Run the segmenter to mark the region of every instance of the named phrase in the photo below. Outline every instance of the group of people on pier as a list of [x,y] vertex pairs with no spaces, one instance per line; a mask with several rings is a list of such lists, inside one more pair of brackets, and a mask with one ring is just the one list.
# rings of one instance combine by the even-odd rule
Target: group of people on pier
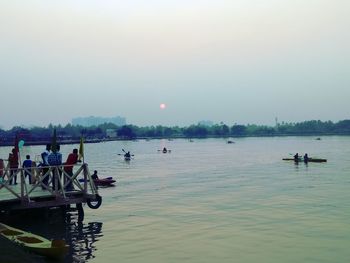
[[[37,174],[33,170],[41,171],[39,176],[42,176],[42,188],[44,189],[49,186],[49,182],[53,183],[52,184],[52,189],[56,190],[60,187],[57,185],[57,176],[62,177],[62,172],[60,169],[54,170],[49,174],[50,167],[63,165],[63,169],[65,173],[71,177],[73,174],[73,166],[79,162],[80,162],[78,153],[78,149],[74,148],[72,152],[68,156],[65,162],[62,161],[62,155],[60,152],[60,145],[58,144],[52,145],[47,143],[45,150],[41,154],[41,160],[38,164],[32,160],[30,155],[26,155],[25,159],[21,165],[24,171],[24,176],[26,180],[27,176],[29,184],[33,183],[39,178],[33,178],[34,174]],[[17,184],[17,175],[20,164],[19,152],[17,148],[13,148],[9,154],[8,159],[7,158],[9,171],[6,176],[9,178],[9,185]],[[0,158],[0,177],[2,181],[7,173],[4,173],[5,169],[4,160]],[[65,190],[73,190],[74,188],[71,180],[67,185]],[[64,176],[66,184],[66,176]]]

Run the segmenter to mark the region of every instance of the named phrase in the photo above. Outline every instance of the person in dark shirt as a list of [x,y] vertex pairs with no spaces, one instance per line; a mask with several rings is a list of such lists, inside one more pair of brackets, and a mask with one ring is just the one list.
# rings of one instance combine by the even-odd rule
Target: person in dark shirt
[[299,155],[297,152],[294,156],[294,160],[295,162],[299,162]]
[[97,174],[97,170],[94,170],[94,172],[91,176],[92,179],[95,180],[99,179]]
[[29,180],[29,184],[32,184],[31,172],[32,164],[33,163],[31,159],[30,160],[30,155],[26,155],[26,160],[23,162],[22,166],[24,169],[24,171],[25,179],[28,175]]
[[[41,155],[42,161],[39,166],[43,167],[42,172],[42,176],[45,176],[49,170],[48,156],[49,156],[51,148],[51,144],[47,144],[46,147],[45,151],[41,153]],[[48,183],[50,175],[48,175],[43,179],[42,180],[42,189],[45,189],[44,185],[47,186],[48,186]]]
[[[17,184],[17,170],[19,165],[18,154],[15,148],[14,147],[9,155],[8,160],[10,167],[10,179],[13,175],[14,183],[14,184]],[[13,182],[12,178],[10,181],[10,184],[12,184]]]
[[130,151],[126,152],[124,155],[124,159],[128,161],[129,159],[130,161],[131,157]]

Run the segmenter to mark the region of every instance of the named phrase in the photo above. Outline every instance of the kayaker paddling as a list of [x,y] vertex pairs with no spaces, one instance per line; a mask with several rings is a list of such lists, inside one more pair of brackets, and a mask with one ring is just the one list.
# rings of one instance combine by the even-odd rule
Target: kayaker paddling
[[297,153],[292,157],[294,158],[284,158],[281,160],[288,161],[295,161],[293,162],[298,163],[302,161],[305,163],[314,162],[320,163],[327,162],[327,159],[317,158],[315,158],[309,157],[307,153],[305,153],[303,157]]
[[166,148],[165,146],[163,149],[157,151],[159,152],[166,153],[170,153],[171,151],[171,150]]
[[297,162],[299,161],[299,155],[297,152],[294,156],[294,161]]
[[123,149],[121,150],[125,153],[123,154],[117,154],[119,155],[123,155],[125,161],[130,161],[131,159],[134,155],[135,154],[131,154],[130,151],[126,151]]
[[124,154],[124,158],[126,161],[130,161],[131,157],[130,151],[129,151]]

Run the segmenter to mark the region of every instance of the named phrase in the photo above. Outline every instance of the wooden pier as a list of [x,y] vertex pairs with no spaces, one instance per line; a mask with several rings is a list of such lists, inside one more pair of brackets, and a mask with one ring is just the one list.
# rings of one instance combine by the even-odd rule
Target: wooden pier
[[[92,179],[88,168],[88,164],[84,163],[73,166],[75,171],[71,176],[65,170],[65,165],[40,167],[10,169],[8,165],[4,168],[0,170],[0,213],[10,213],[17,210],[24,210],[41,208],[64,207],[68,207],[73,204],[78,208],[82,209],[82,204],[87,203],[90,208],[96,209],[101,205],[102,199],[99,195],[96,187]],[[15,177],[17,177],[17,184],[14,184]],[[29,177],[31,177],[31,183],[29,183]],[[81,183],[78,179],[83,179]],[[72,184],[74,187],[70,187]]]

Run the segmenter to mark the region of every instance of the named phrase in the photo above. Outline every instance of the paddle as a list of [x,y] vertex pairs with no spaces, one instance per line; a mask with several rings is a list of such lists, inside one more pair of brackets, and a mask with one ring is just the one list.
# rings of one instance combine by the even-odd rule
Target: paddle
[[[289,153],[290,156],[291,154],[294,158],[295,154],[296,153],[292,154],[294,153]],[[298,155],[298,158],[304,157],[302,155]]]
[[[291,153],[288,154],[291,155],[294,157],[295,154]],[[303,155],[298,155],[299,158],[303,157]]]

